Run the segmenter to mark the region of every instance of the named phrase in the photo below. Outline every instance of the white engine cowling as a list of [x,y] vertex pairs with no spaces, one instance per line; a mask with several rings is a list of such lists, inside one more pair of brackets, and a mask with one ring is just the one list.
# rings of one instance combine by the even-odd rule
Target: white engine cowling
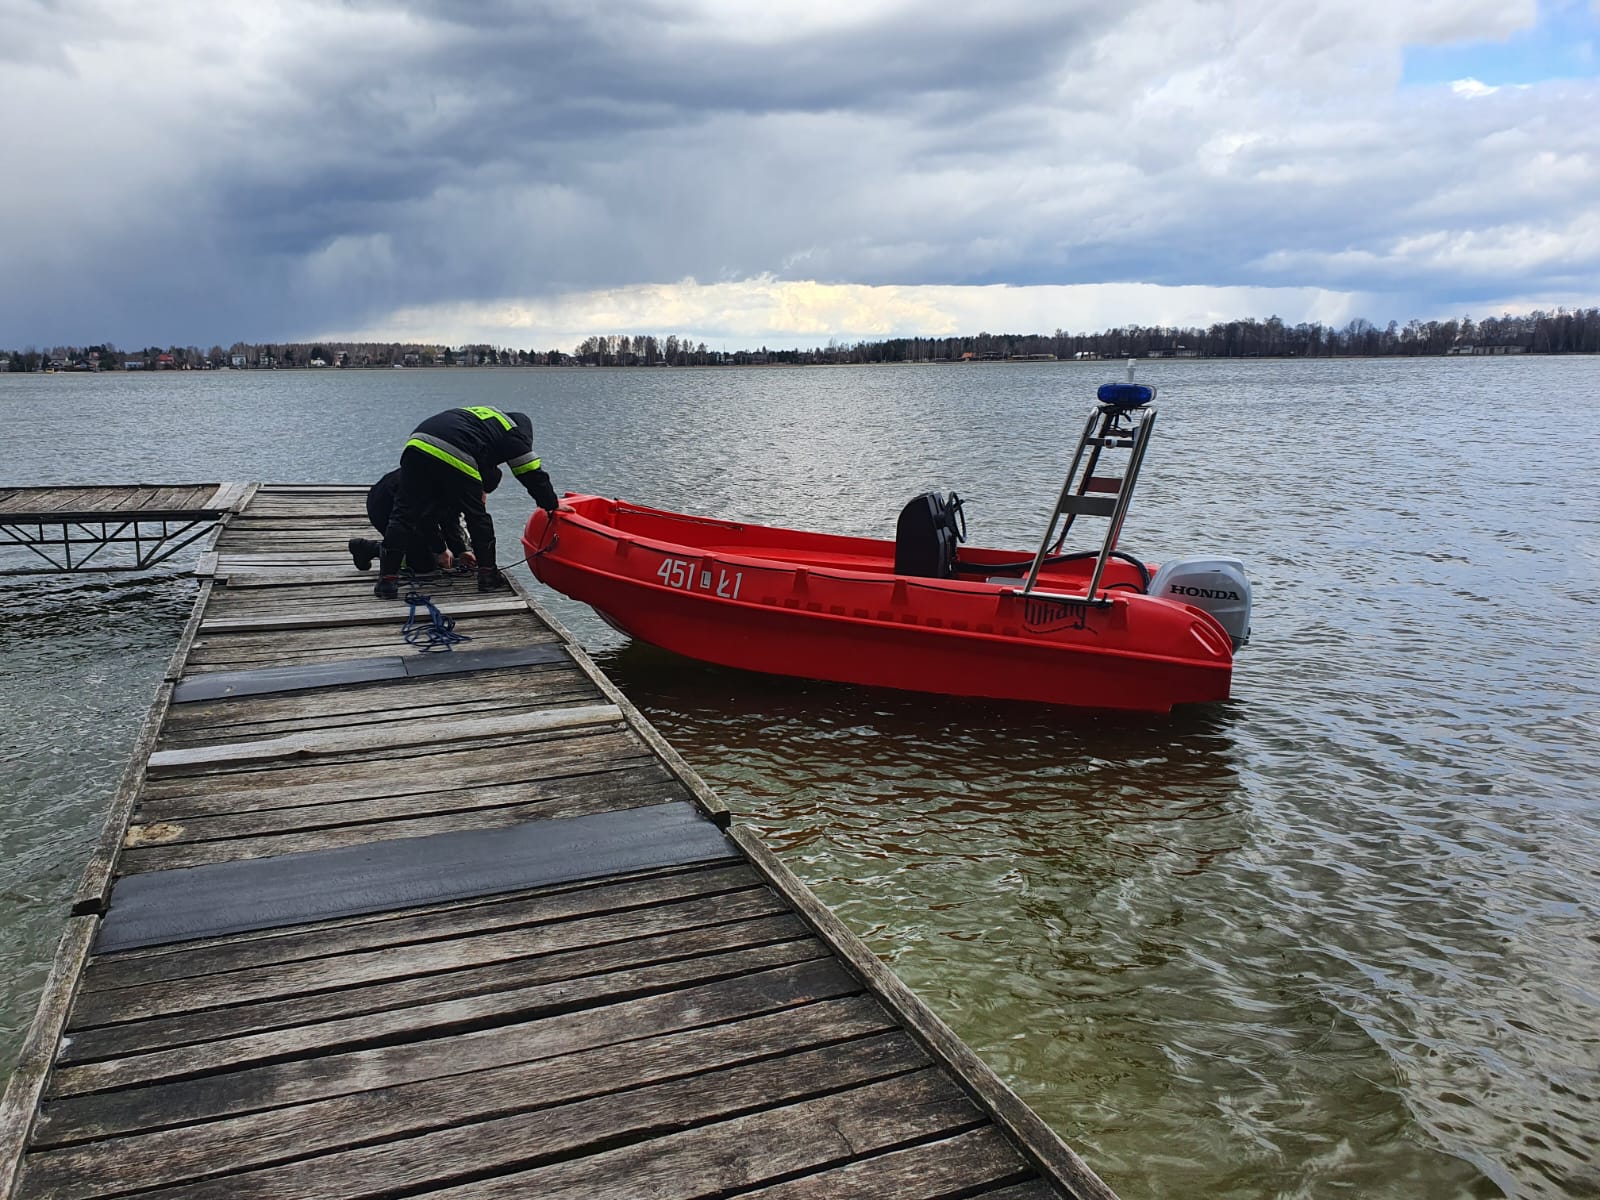
[[1214,617],[1229,635],[1236,650],[1248,641],[1250,628],[1251,589],[1241,561],[1235,558],[1204,556],[1185,556],[1163,563],[1152,579],[1148,591],[1148,595],[1179,601],[1204,610]]

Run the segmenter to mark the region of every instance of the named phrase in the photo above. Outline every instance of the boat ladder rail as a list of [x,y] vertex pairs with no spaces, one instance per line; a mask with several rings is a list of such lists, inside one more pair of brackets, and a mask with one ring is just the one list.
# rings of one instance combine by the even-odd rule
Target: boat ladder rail
[[[1109,385],[1101,390],[1102,401],[1086,420],[1064,484],[1019,594],[1107,606],[1111,605],[1110,595],[1096,594],[1108,560],[1114,554],[1158,412],[1141,405],[1154,397],[1154,388],[1140,388],[1146,399],[1135,404],[1106,397],[1108,390],[1117,395],[1125,387],[1132,392],[1130,363],[1128,385]],[[1036,590],[1040,570],[1052,557],[1061,554],[1066,537],[1078,517],[1106,519],[1106,531],[1083,596],[1069,596]],[[1102,456],[1105,451],[1127,452],[1120,476],[1102,468]]]

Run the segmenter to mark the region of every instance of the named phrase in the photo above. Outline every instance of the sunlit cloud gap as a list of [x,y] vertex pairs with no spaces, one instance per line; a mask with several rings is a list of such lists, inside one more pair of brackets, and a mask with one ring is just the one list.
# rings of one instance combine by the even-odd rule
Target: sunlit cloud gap
[[1091,331],[1121,326],[1202,327],[1221,321],[1276,315],[1286,321],[1341,325],[1362,313],[1363,295],[1315,288],[1164,286],[1149,284],[1009,286],[909,286],[841,284],[756,278],[741,281],[702,284],[694,281],[582,292],[544,299],[428,305],[401,309],[365,327],[306,331],[304,341],[481,343],[564,350],[593,335],[674,335],[736,347],[812,345],[907,336],[944,337],[990,332]]

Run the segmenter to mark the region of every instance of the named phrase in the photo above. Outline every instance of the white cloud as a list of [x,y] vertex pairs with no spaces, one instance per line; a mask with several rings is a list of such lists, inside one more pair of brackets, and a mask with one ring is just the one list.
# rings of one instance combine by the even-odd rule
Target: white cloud
[[1534,26],[1538,16],[1538,0],[1411,0],[1403,5],[1377,3],[1362,5],[1363,15],[1376,22],[1388,19],[1393,36],[1405,44],[1448,44],[1502,39]]
[[[1395,239],[1379,250],[1355,250],[1332,253],[1274,251],[1262,265],[1281,274],[1314,273],[1329,279],[1360,280],[1389,279],[1394,288],[1415,277],[1450,277],[1542,281],[1545,298],[1540,307],[1569,302],[1583,280],[1593,281],[1600,272],[1600,216],[1586,214],[1563,225],[1519,223],[1482,229],[1443,229]],[[1551,292],[1564,297],[1559,301],[1550,300]],[[1595,304],[1592,292],[1587,303]]]

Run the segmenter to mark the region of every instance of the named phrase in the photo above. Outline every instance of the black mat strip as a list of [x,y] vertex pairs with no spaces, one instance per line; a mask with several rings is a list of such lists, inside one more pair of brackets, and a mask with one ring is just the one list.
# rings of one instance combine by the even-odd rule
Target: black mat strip
[[176,684],[171,701],[180,703],[320,688],[509,667],[536,665],[567,660],[570,656],[559,643],[540,643],[520,647],[410,654],[307,663],[293,666],[202,673],[185,678]]
[[736,851],[711,822],[685,801],[533,823],[505,828],[465,831],[126,876],[116,881],[95,950],[104,953],[495,894],[634,871],[738,856]]
[[247,670],[209,672],[183,678],[175,686],[171,701],[179,703],[307,689],[345,684],[406,678],[402,660],[398,655]]
[[506,648],[411,654],[401,659],[408,677],[422,677],[466,671],[572,661],[569,654],[560,643],[551,642]]

